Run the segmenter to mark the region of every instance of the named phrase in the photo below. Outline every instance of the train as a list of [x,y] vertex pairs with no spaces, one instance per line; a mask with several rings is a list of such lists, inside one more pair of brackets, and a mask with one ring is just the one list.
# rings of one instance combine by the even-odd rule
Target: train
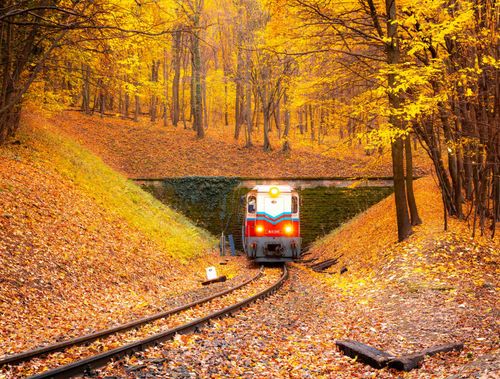
[[300,219],[300,200],[298,192],[288,185],[257,185],[248,192],[245,199],[245,209],[242,230],[242,240],[244,251],[249,258],[259,263],[278,263],[296,260],[301,254]]

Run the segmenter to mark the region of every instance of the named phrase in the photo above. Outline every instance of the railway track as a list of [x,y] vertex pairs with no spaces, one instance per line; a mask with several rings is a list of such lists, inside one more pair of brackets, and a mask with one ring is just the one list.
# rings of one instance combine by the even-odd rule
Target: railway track
[[[269,285],[255,293],[229,305],[219,308],[217,301],[224,303],[221,299],[233,293],[237,294],[238,290],[244,291],[246,286],[263,276],[263,267],[255,276],[236,286],[207,297],[179,307],[108,329],[69,340],[16,354],[0,359],[0,368],[10,365],[18,365],[46,357],[50,354],[78,348],[83,349],[82,345],[87,345],[101,341],[101,339],[119,336],[125,333],[119,347],[112,348],[62,366],[56,367],[29,377],[30,379],[53,378],[66,378],[82,374],[103,366],[113,359],[118,359],[149,347],[166,340],[171,339],[177,334],[182,334],[194,331],[212,319],[228,315],[244,307],[255,300],[266,297],[278,289],[288,277],[288,270],[284,264],[280,277]],[[213,303],[217,309],[206,315],[192,319],[192,315],[187,317],[188,321],[172,327],[165,323],[171,316],[179,314],[192,312],[198,306]],[[161,323],[151,328],[157,330],[152,334],[138,339],[132,331],[140,331],[144,328],[143,334],[147,332],[147,327],[156,323]],[[129,342],[130,338],[135,339],[133,342]],[[112,345],[118,342],[113,341]]]

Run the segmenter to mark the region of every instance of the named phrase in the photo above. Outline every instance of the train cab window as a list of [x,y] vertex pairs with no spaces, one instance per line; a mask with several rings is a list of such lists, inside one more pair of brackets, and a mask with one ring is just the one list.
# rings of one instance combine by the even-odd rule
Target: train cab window
[[292,207],[291,207],[292,209],[292,213],[298,213],[298,197],[296,196],[292,196],[292,203],[291,201]]
[[248,206],[247,204],[248,213],[253,214],[256,212],[256,197],[254,196],[249,196],[248,199]]

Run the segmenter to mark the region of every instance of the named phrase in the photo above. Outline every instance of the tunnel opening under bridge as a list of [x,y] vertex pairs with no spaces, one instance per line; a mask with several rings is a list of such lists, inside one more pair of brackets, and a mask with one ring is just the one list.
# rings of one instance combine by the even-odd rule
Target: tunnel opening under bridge
[[244,205],[241,199],[250,189],[259,184],[287,184],[297,189],[301,198],[301,235],[303,239],[302,246],[307,249],[315,240],[322,237],[384,198],[390,195],[393,191],[391,178],[372,178],[368,179],[356,178],[259,178],[203,177],[188,177],[153,179],[135,179],[136,183],[166,205],[182,213],[198,226],[207,230],[215,236],[219,237],[223,231],[225,235],[233,234],[237,250],[242,250],[241,235],[244,212]]

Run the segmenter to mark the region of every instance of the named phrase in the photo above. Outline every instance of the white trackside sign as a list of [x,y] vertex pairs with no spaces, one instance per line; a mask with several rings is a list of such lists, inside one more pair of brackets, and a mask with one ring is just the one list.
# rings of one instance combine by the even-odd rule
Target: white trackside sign
[[217,278],[217,273],[215,267],[211,266],[211,267],[206,268],[206,272],[207,280],[213,280]]

